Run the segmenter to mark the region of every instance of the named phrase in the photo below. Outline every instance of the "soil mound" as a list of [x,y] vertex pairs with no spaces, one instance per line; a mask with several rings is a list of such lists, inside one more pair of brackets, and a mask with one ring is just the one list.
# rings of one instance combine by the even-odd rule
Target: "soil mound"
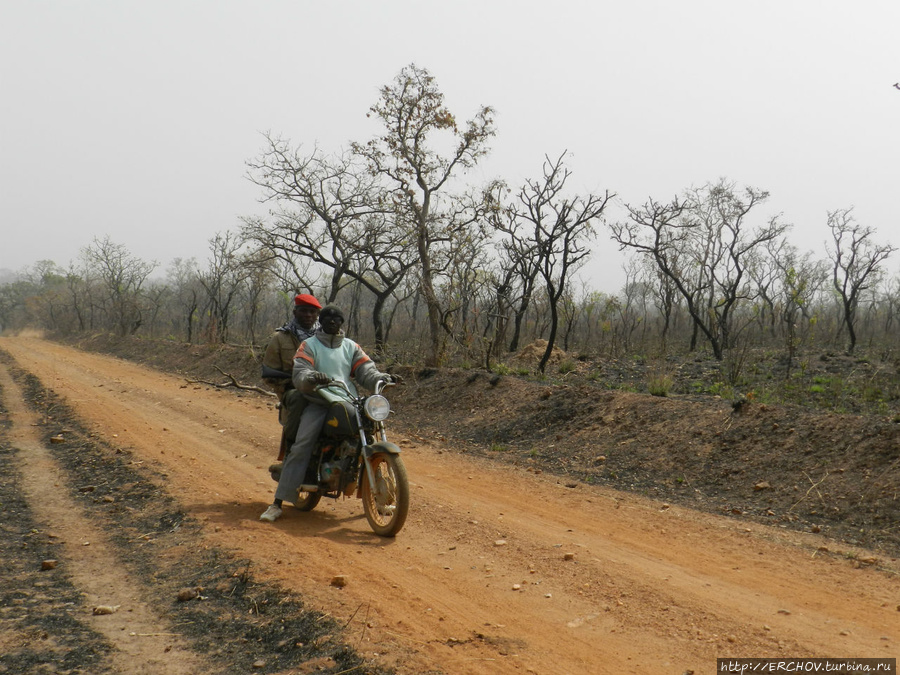
[[[539,362],[547,350],[548,340],[538,339],[523,348],[512,357],[514,361],[531,364],[535,364]],[[548,363],[557,363],[567,358],[567,353],[555,346],[553,347]]]

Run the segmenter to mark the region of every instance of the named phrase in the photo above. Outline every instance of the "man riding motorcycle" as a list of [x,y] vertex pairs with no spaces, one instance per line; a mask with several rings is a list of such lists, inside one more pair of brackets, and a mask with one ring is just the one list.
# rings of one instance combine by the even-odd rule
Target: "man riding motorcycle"
[[273,502],[259,518],[264,521],[273,522],[281,516],[283,501],[295,502],[300,491],[313,492],[319,488],[316,484],[304,484],[304,480],[317,439],[324,423],[332,396],[325,390],[316,391],[316,387],[336,379],[344,382],[352,395],[356,394],[354,380],[367,389],[373,389],[378,379],[399,382],[399,377],[380,372],[372,361],[358,344],[346,337],[341,327],[344,321],[344,314],[336,305],[326,305],[319,314],[320,329],[314,336],[301,343],[294,357],[292,379],[297,391],[307,397],[308,403],[302,413],[296,438],[285,458]]

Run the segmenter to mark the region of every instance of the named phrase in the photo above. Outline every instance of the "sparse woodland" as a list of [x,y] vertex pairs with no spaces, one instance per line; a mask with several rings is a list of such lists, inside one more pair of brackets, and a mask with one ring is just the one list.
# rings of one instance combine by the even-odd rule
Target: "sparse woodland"
[[[891,257],[895,250],[873,225],[857,222],[851,207],[830,212],[821,227],[824,251],[806,250],[791,240],[791,225],[766,212],[767,191],[721,178],[669,200],[627,205],[621,221],[607,217],[614,192],[574,194],[565,155],[547,156],[533,179],[520,186],[467,183],[467,171],[487,154],[495,129],[492,108],[484,106],[463,122],[445,106],[442,92],[428,71],[410,64],[385,86],[368,114],[383,124],[382,134],[338,151],[306,146],[269,134],[258,156],[247,160],[247,178],[257,185],[268,214],[242,218],[240,227],[211,238],[206,260],[178,259],[165,271],[107,238],[95,238],[68,268],[43,260],[0,286],[0,326],[5,332],[36,328],[59,336],[103,332],[196,344],[240,344],[258,348],[288,316],[292,295],[304,291],[348,309],[347,331],[381,360],[425,367],[451,365],[548,376],[567,373],[590,359],[629,359],[660,364],[653,371],[657,393],[667,393],[667,363],[694,355],[707,357],[719,365],[719,382],[729,391],[746,388],[758,355],[777,360],[780,370],[765,377],[785,382],[802,375],[810,354],[835,353],[877,359],[888,383],[896,382],[900,281]],[[622,249],[627,282],[616,294],[597,291],[583,281],[591,246],[602,244]],[[511,356],[540,339],[542,350],[534,366],[518,366]],[[879,387],[878,402],[889,405],[897,397],[897,385]]]

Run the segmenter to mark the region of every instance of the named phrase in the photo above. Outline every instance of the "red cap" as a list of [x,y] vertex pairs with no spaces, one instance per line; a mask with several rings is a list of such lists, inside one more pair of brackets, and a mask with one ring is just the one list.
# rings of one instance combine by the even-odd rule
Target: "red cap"
[[297,294],[294,299],[294,305],[309,305],[319,309],[321,309],[321,306],[314,296],[307,294]]

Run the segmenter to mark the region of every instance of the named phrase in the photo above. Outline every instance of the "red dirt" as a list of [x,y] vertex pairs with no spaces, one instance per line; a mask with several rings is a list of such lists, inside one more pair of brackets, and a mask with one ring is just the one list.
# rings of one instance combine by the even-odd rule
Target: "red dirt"
[[[256,575],[301,595],[309,605],[349,625],[354,648],[399,673],[439,672],[495,675],[499,673],[714,673],[716,657],[897,657],[900,646],[900,567],[896,559],[815,534],[729,518],[602,487],[556,477],[520,462],[518,467],[462,453],[434,439],[424,422],[418,431],[395,422],[392,439],[399,444],[413,485],[412,508],[405,528],[396,539],[380,539],[369,531],[359,501],[327,502],[308,515],[289,509],[274,526],[258,521],[275,488],[265,469],[276,450],[278,429],[271,399],[247,392],[239,396],[107,356],[83,352],[48,341],[22,337],[0,339],[0,348],[64,399],[97,437],[128,450],[136,460],[165,474],[167,490],[189,515],[201,522],[206,541],[253,562]],[[53,529],[75,546],[83,514],[55,509]],[[7,405],[13,428],[21,430],[34,423],[20,407]],[[121,575],[94,570],[95,583],[122,585]],[[608,403],[609,410],[628,415],[628,395]],[[337,575],[345,575],[348,585],[339,589],[329,583]],[[398,418],[415,403],[405,394]],[[684,417],[686,408],[670,400],[675,415]],[[474,400],[471,425],[478,426]]]

